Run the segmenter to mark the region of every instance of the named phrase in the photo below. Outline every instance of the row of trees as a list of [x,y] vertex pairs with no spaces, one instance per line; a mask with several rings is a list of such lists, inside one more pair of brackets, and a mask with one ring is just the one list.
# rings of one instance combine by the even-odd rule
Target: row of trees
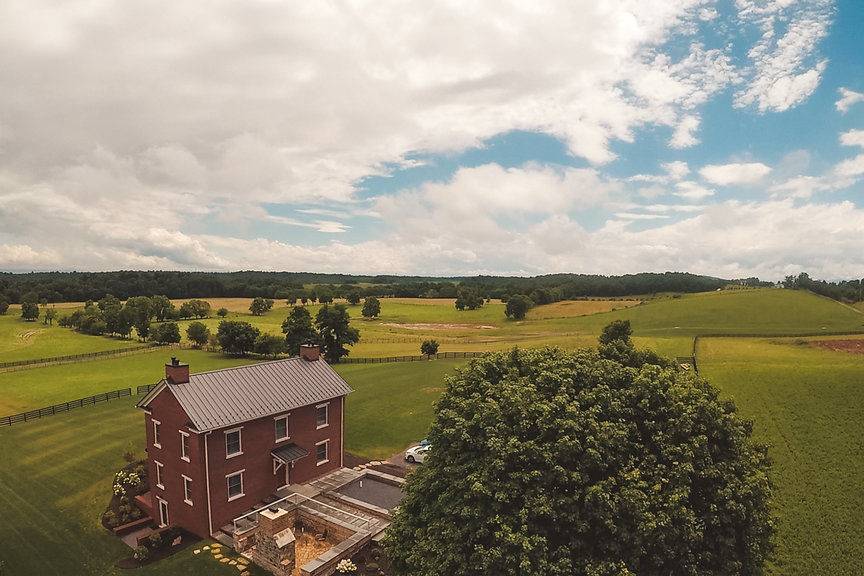
[[832,282],[812,279],[807,273],[802,273],[797,276],[787,276],[782,283],[785,288],[809,290],[813,292],[839,301],[850,302],[856,302],[864,300],[864,279]]
[[[513,294],[527,294],[537,303],[590,296],[620,296],[661,292],[687,292],[710,291],[734,281],[683,273],[643,274],[616,276],[561,274],[526,278],[485,276],[440,278],[432,277],[360,276],[276,272],[240,272],[228,273],[119,271],[101,273],[61,272],[17,274],[0,273],[0,297],[9,302],[21,303],[28,294],[35,294],[36,302],[84,301],[98,298],[108,292],[124,300],[133,296],[163,294],[172,299],[207,297],[260,297],[268,299],[329,303],[340,297],[353,303],[369,296],[384,297],[456,298],[460,288],[472,288],[485,298],[504,298]],[[748,284],[765,284],[756,279],[747,279]]]

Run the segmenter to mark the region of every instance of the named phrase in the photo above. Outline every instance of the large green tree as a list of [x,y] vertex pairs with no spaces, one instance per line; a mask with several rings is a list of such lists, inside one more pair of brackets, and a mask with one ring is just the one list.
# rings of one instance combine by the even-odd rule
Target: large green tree
[[39,315],[39,307],[37,302],[26,301],[22,302],[21,309],[21,316],[23,320],[28,321],[34,321],[38,319]]
[[207,344],[211,334],[209,328],[203,323],[199,321],[194,321],[189,324],[186,331],[188,339],[193,342],[196,346],[201,347]]
[[255,297],[249,307],[250,312],[255,316],[261,316],[267,312],[273,307],[274,303],[273,299],[268,299],[261,297]]
[[461,287],[459,289],[455,304],[456,309],[461,310],[474,310],[482,307],[485,301],[482,295],[475,288],[469,287]]
[[517,294],[509,297],[506,304],[505,311],[505,316],[516,320],[520,320],[524,319],[527,313],[533,305],[532,300],[527,296],[521,294]]
[[380,315],[381,307],[379,299],[375,297],[366,297],[362,308],[361,313],[364,318],[372,319]]
[[359,341],[359,331],[349,325],[350,317],[345,304],[328,305],[324,304],[316,316],[316,325],[324,357],[328,362],[337,363],[343,357],[350,353],[346,347],[354,344]]
[[224,320],[219,323],[217,331],[217,338],[221,348],[225,353],[233,355],[244,355],[253,350],[257,339],[260,334],[260,330],[247,322],[239,321],[230,321]]
[[496,353],[472,361],[452,378],[437,406],[437,416],[428,437],[433,445],[425,465],[409,476],[405,496],[386,537],[396,574],[418,576],[663,576],[672,575],[705,576],[759,575],[772,546],[773,520],[768,509],[771,490],[767,449],[751,440],[751,424],[739,416],[733,403],[719,399],[717,390],[691,373],[652,364],[627,366],[588,349],[571,352],[550,348]]
[[282,331],[285,335],[285,346],[288,353],[295,356],[299,354],[300,345],[310,343],[317,343],[319,340],[318,334],[313,325],[311,316],[309,312],[306,308],[298,306],[294,306],[291,311],[282,324]]
[[0,298],[0,315],[2,315],[6,314],[6,313],[9,308],[9,303],[4,298]]
[[178,324],[174,322],[165,322],[156,325],[155,329],[153,331],[152,340],[159,343],[167,344],[180,342],[181,338]]

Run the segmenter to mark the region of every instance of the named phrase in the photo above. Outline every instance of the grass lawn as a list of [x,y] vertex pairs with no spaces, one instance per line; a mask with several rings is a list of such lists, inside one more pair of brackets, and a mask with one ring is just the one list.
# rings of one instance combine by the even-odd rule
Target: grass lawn
[[700,372],[727,396],[735,400],[741,412],[755,422],[755,435],[770,446],[776,490],[775,507],[779,520],[777,560],[770,573],[784,576],[813,575],[851,576],[862,573],[861,560],[864,556],[864,404],[864,356],[812,348],[805,339],[723,339],[702,339],[699,350]]
[[385,459],[425,437],[434,417],[433,405],[444,389],[444,377],[452,372],[465,361],[436,360],[437,361],[384,364],[337,365],[336,369],[355,391],[348,396],[346,411],[346,450],[369,459]]
[[0,362],[68,355],[126,348],[141,344],[135,339],[126,340],[102,337],[87,336],[57,325],[49,326],[42,324],[41,320],[36,322],[26,322],[21,320],[19,311],[11,309],[6,315],[0,315]]
[[148,352],[123,357],[43,367],[0,373],[0,415],[16,413],[117,389],[131,387],[134,395],[136,386],[155,383],[164,376],[164,365],[172,355],[180,356],[182,360],[189,363],[192,370],[198,372],[253,362],[257,360],[224,357],[220,354],[194,350],[155,349]]
[[[130,549],[102,528],[99,519],[108,501],[114,472],[124,464],[122,453],[131,449],[143,455],[144,433],[142,413],[133,407],[134,401],[125,399],[26,424],[0,430],[0,508],[3,512],[0,524],[0,557],[5,563],[4,573],[49,576],[126,574],[130,572],[113,567],[116,561],[130,554]],[[189,548],[168,559],[134,571],[141,576],[172,575],[197,576],[238,574],[236,568],[220,564],[207,554],[195,556]]]

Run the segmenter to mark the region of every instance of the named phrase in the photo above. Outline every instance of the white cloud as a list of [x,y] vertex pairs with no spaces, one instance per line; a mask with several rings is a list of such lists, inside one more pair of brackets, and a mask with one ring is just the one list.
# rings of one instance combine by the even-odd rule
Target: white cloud
[[673,134],[669,142],[670,147],[677,149],[687,148],[695,145],[699,143],[699,139],[695,136],[700,124],[700,120],[698,116],[692,115],[687,115],[682,118],[675,127]]
[[682,161],[674,161],[661,164],[661,166],[667,173],[672,180],[680,180],[687,176],[690,172],[690,169],[687,163]]
[[697,183],[690,181],[677,182],[675,195],[682,198],[694,200],[700,200],[714,195],[714,190],[705,187]]
[[765,164],[759,163],[728,163],[730,164],[710,165],[705,166],[698,172],[705,180],[713,184],[723,186],[734,185],[753,184],[758,182],[771,172],[771,168]]
[[754,23],[759,26],[763,37],[749,51],[748,56],[752,63],[752,73],[745,86],[735,94],[735,106],[742,107],[755,105],[760,112],[775,111],[784,111],[801,103],[814,92],[827,65],[827,60],[815,58],[815,48],[827,34],[833,11],[833,1],[827,0],[773,1],[751,0],[736,0],[740,18],[744,24]]
[[861,147],[864,148],[864,130],[851,130],[841,134],[840,139],[841,144],[845,146]]
[[838,90],[840,97],[835,104],[837,111],[844,114],[853,106],[864,101],[864,93],[854,91],[841,86]]

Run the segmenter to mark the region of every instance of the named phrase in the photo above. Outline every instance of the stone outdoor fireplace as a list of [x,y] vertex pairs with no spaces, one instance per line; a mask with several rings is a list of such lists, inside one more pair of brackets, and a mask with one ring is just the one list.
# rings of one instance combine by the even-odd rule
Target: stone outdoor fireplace
[[277,508],[260,511],[258,528],[255,534],[255,543],[253,555],[255,562],[275,574],[282,576],[293,576],[295,569],[296,549],[296,540],[291,527],[294,523],[295,515],[284,509]]

